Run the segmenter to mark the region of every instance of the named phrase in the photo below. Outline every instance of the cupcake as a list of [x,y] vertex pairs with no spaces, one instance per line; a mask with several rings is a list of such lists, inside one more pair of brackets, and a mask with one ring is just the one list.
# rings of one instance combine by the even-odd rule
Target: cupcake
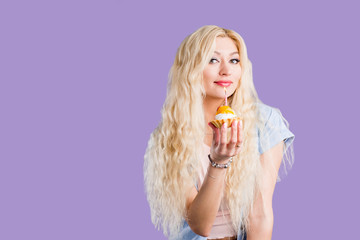
[[211,122],[215,127],[220,128],[226,122],[228,127],[231,127],[232,122],[235,120],[240,121],[240,118],[236,116],[235,112],[228,106],[224,105],[226,106],[220,106],[217,110],[215,118],[216,119],[211,121]]

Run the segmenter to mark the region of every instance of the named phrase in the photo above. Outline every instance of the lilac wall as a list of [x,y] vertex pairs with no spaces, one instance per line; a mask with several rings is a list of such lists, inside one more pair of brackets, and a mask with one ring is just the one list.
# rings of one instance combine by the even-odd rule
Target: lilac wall
[[244,37],[253,66],[255,85],[262,100],[266,103],[281,109],[295,135],[295,165],[289,175],[277,185],[274,197],[275,221],[273,239],[353,239],[357,232],[360,198],[355,186],[359,181],[358,133],[359,111],[354,105],[359,102],[359,19],[357,1],[208,1],[177,1],[171,4],[166,1],[75,1],[0,1],[0,223],[0,239],[12,240],[33,239],[39,240],[88,239],[165,239],[151,224],[149,208],[144,193],[142,168],[144,153],[149,135],[160,120],[160,110],[166,94],[167,75],[178,46],[187,35],[203,25],[214,24],[235,30]]

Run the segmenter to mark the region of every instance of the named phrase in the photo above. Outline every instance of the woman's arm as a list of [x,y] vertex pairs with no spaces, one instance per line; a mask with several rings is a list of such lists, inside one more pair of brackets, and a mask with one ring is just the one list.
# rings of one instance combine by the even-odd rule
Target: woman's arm
[[189,225],[193,232],[199,235],[207,237],[209,236],[213,224],[220,205],[224,187],[224,181],[225,177],[226,169],[217,169],[212,167],[208,167],[208,172],[205,177],[199,192],[193,187],[190,194],[187,199],[187,220]]
[[285,143],[281,142],[260,156],[260,160],[263,168],[262,189],[258,193],[257,198],[255,199],[253,211],[250,214],[250,228],[247,232],[247,240],[268,240],[272,238],[273,223],[274,221],[272,205],[272,199],[274,191],[278,173],[282,158],[283,154],[283,147]]
[[[187,215],[187,220],[190,227],[196,234],[203,236],[209,236],[213,224],[220,205],[224,188],[224,181],[226,173],[226,169],[212,167],[209,163],[208,171],[205,177],[199,192],[196,191],[195,187],[192,187],[187,197],[186,209]],[[230,142],[227,144],[227,128],[225,123],[220,130],[210,124],[210,125],[214,131],[211,149],[210,151],[212,160],[222,164],[228,162],[230,156],[238,155],[241,149],[237,146],[241,146],[242,138],[241,123],[234,121],[231,128],[231,133]]]

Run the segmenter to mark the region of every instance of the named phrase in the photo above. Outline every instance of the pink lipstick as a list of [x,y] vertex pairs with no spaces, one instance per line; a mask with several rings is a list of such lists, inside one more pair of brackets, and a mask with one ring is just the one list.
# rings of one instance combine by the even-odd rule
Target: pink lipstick
[[232,81],[221,80],[219,81],[215,81],[216,84],[223,87],[229,87],[232,83]]

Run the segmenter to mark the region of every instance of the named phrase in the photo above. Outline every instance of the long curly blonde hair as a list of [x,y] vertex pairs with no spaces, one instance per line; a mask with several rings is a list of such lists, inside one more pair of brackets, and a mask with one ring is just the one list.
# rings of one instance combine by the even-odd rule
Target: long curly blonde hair
[[145,187],[150,208],[152,221],[157,228],[161,228],[166,236],[176,236],[180,229],[186,216],[186,193],[195,183],[198,177],[198,170],[200,166],[200,156],[205,134],[206,125],[204,116],[203,103],[205,92],[202,84],[203,70],[210,60],[215,49],[215,41],[217,37],[227,37],[233,40],[239,51],[242,73],[238,87],[232,96],[227,100],[230,106],[243,120],[243,127],[244,139],[241,154],[235,157],[233,163],[226,176],[225,196],[227,200],[234,229],[239,232],[242,227],[248,228],[249,222],[249,216],[256,192],[260,185],[261,165],[259,160],[260,156],[258,151],[256,125],[259,120],[257,114],[257,105],[260,101],[254,86],[252,76],[252,65],[247,55],[247,51],[244,41],[240,35],[233,31],[215,26],[204,26],[185,38],[178,49],[173,66],[170,71],[166,99],[161,112],[162,119],[158,126],[151,135],[145,155],[144,172]]

